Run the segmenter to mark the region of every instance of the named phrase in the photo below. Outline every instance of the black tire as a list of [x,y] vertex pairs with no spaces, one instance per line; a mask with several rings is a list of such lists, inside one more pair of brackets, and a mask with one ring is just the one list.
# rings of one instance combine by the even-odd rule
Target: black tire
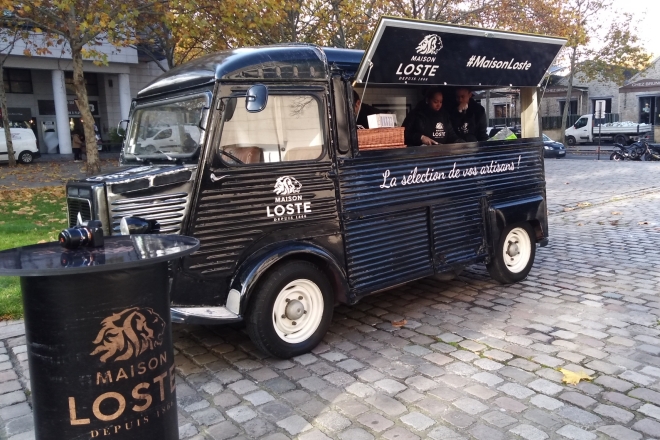
[[[262,350],[272,356],[286,359],[309,352],[321,342],[331,322],[334,303],[333,289],[326,276],[315,264],[304,261],[293,261],[277,266],[264,275],[251,299],[246,315],[246,327],[251,340]],[[296,330],[287,336],[293,337],[294,342],[288,342],[279,334],[287,335],[281,329],[294,329],[294,325]],[[285,315],[292,312],[293,317]],[[297,313],[303,313],[296,318]],[[290,300],[291,295],[294,299]]]
[[567,136],[566,139],[566,141],[567,145],[571,146],[575,146],[577,142],[576,141],[575,137],[571,136]]
[[[519,222],[511,225],[505,228],[502,232],[490,261],[486,266],[492,278],[500,283],[509,284],[519,282],[526,278],[530,271],[535,258],[536,245],[535,234],[530,224],[526,222]],[[511,251],[520,252],[512,256],[508,253]],[[511,247],[515,244],[515,248]]]
[[613,139],[614,143],[619,143],[617,144],[625,145],[626,144],[628,140],[628,136],[627,136],[623,134],[616,134]]
[[613,152],[610,156],[610,160],[619,161],[623,161],[624,159],[624,157],[618,152]]
[[20,153],[18,157],[18,161],[24,164],[28,164],[33,162],[34,158],[32,153],[29,151],[24,151]]

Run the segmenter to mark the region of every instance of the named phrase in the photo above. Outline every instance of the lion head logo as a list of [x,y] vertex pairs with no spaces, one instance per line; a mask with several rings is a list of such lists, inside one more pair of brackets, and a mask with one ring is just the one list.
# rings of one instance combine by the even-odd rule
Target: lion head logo
[[275,184],[274,189],[275,194],[280,195],[286,195],[295,194],[300,192],[302,186],[294,177],[288,176],[282,176],[277,179]]
[[114,314],[102,320],[102,327],[93,343],[97,345],[91,355],[101,354],[100,361],[105,362],[109,360],[118,361],[128,360],[156,347],[162,345],[165,328],[165,322],[153,309],[133,307]]
[[443,47],[442,41],[440,37],[436,34],[430,34],[425,36],[423,40],[419,44],[416,49],[418,54],[427,55],[436,55]]

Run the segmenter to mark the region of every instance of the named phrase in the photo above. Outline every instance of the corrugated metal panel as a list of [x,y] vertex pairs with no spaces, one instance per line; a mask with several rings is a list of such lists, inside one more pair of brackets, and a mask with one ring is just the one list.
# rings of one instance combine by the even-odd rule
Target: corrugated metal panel
[[434,232],[433,236],[436,265],[436,270],[442,270],[452,265],[472,260],[476,257],[486,253],[484,226],[481,203],[479,199],[473,199],[433,206],[431,212]]
[[350,285],[358,292],[377,290],[379,287],[383,287],[433,273],[429,235],[427,209],[420,209],[395,215],[382,215],[347,221],[345,225],[345,241]]
[[[543,195],[545,191],[542,145],[538,142],[513,142],[500,145],[478,146],[450,146],[366,152],[356,158],[340,161],[339,168],[342,214],[346,230],[347,263],[352,285],[358,294],[377,290],[389,280],[403,281],[427,275],[432,263],[431,248],[435,262],[435,268],[440,271],[454,264],[471,261],[487,253],[484,215],[486,206],[493,201],[524,198],[530,195]],[[497,165],[509,164],[509,168],[501,172],[493,172]],[[385,258],[395,254],[400,261]],[[428,222],[432,223],[430,234]]]
[[[255,241],[276,230],[283,230],[328,220],[338,221],[335,188],[332,182],[326,175],[330,168],[329,162],[291,166],[282,165],[276,168],[256,167],[246,167],[226,169],[227,178],[221,185],[211,186],[202,189],[192,223],[193,235],[201,241],[200,249],[189,258],[188,270],[204,274],[229,275],[240,260],[241,254]],[[311,202],[312,213],[303,218],[290,219],[285,222],[277,222],[271,217],[267,217],[267,206],[273,208],[275,198],[274,185],[277,178],[286,175],[295,177],[302,185],[300,193],[304,202]],[[224,174],[222,170],[215,174]]]

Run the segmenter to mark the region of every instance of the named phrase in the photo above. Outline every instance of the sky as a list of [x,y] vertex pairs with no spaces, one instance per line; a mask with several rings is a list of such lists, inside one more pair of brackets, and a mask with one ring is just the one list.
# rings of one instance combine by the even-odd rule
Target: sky
[[640,38],[642,44],[648,52],[652,54],[654,59],[660,56],[660,31],[659,27],[660,13],[660,1],[656,0],[613,0],[613,5],[609,13],[608,22],[618,19],[623,12],[628,12],[633,13],[633,24],[632,28]]

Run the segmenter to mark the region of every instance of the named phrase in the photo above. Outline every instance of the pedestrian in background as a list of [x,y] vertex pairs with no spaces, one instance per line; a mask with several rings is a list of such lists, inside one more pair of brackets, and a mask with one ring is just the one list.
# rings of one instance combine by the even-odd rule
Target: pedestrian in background
[[74,162],[82,162],[82,153],[83,141],[79,131],[75,130],[72,135],[72,147],[74,155]]

